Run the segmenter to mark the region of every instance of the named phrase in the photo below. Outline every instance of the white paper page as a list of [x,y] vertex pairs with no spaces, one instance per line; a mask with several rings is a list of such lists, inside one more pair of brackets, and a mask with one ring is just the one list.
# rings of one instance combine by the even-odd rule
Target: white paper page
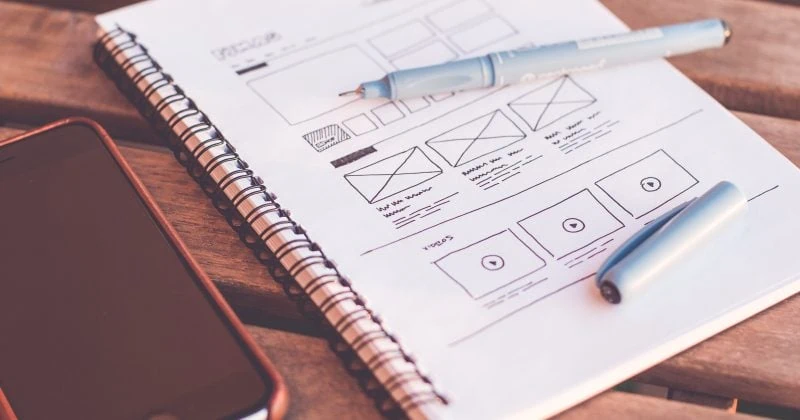
[[[601,5],[591,0],[547,1],[498,0],[388,1],[296,1],[284,3],[162,0],[131,7],[97,18],[106,29],[118,24],[132,32],[206,114],[351,281],[451,402],[448,409],[454,418],[525,417],[550,415],[601,391],[798,291],[800,263],[793,255],[800,224],[797,218],[800,177],[792,164],[666,62],[657,61],[539,81],[528,84],[394,102],[337,97],[337,93],[396,69],[428,64],[499,50],[620,32],[626,27]],[[598,295],[592,276],[604,258],[642,226],[678,204],[699,195],[721,180],[733,181],[751,199],[745,232],[702,267],[674,271],[631,301],[612,307]]]

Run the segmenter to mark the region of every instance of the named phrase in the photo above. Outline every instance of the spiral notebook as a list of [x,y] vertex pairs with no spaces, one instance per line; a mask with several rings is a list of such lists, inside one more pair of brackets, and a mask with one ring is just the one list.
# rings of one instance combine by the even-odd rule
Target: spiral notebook
[[[526,418],[552,415],[602,391],[799,291],[800,261],[794,255],[800,224],[797,217],[800,177],[795,166],[663,59],[605,70],[535,80],[528,84],[394,101],[345,99],[336,94],[395,70],[503,50],[621,32],[627,27],[597,1],[530,2],[521,0],[341,1],[304,0],[291,2],[155,0],[98,16],[101,31],[95,58],[161,133],[225,218],[309,316],[320,319],[330,333],[335,351],[385,413],[420,418]],[[643,225],[722,180],[734,181],[750,198],[747,229],[701,269],[671,272],[636,298],[614,307],[601,299],[591,278],[603,259]]]

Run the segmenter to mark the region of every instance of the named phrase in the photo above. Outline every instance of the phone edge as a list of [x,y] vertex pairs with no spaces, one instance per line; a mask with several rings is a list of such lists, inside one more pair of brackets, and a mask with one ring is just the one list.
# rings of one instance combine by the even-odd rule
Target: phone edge
[[[258,346],[230,306],[205,272],[191,255],[175,229],[169,222],[153,197],[128,163],[111,137],[100,124],[86,117],[70,117],[53,122],[6,139],[0,140],[0,147],[13,143],[49,130],[69,125],[83,125],[89,128],[97,134],[105,147],[122,170],[137,192],[142,198],[147,209],[163,229],[170,242],[190,267],[196,274],[203,286],[220,309],[223,315],[241,338],[244,344],[273,382],[273,391],[267,402],[268,418],[278,420],[283,418],[287,410],[289,402],[288,390],[284,381],[277,369]],[[0,388],[0,415],[9,414],[8,420],[17,420],[7,399]],[[7,420],[4,416],[0,420]]]

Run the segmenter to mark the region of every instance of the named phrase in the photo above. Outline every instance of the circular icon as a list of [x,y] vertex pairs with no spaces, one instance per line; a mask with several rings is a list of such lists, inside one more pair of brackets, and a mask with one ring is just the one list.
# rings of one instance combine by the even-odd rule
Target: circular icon
[[652,192],[656,191],[661,188],[661,182],[658,178],[654,177],[648,177],[641,179],[640,184],[643,189],[648,192]]
[[481,265],[486,269],[490,271],[495,271],[500,269],[504,267],[505,263],[501,256],[495,255],[485,255],[481,261]]
[[575,218],[568,218],[562,222],[562,226],[565,231],[572,233],[576,233],[582,231],[585,227],[584,222],[579,219]]

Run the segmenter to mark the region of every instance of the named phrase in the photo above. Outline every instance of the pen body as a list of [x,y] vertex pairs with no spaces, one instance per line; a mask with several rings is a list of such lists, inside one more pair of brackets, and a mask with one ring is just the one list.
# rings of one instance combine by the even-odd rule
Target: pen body
[[[429,66],[392,72],[383,80],[364,84],[364,97],[384,96],[395,99],[528,82],[538,79],[582,71],[688,53],[710,48],[722,47],[731,33],[723,20],[711,19],[589,39],[488,54],[488,55]],[[379,83],[385,86],[370,85]]]
[[614,294],[617,301],[633,296],[673,265],[681,261],[690,254],[702,249],[705,244],[711,242],[734,223],[742,219],[748,207],[747,199],[739,189],[731,183],[723,181],[695,200],[652,235],[638,245],[630,253],[601,275],[598,282],[602,290],[604,282],[616,289]]
[[725,42],[727,29],[724,22],[718,19],[712,19],[656,28],[652,28],[621,34],[517,50],[488,54],[494,68],[495,77],[494,84],[499,85],[527,82],[540,78],[631,63],[694,52],[710,48],[721,47]]

